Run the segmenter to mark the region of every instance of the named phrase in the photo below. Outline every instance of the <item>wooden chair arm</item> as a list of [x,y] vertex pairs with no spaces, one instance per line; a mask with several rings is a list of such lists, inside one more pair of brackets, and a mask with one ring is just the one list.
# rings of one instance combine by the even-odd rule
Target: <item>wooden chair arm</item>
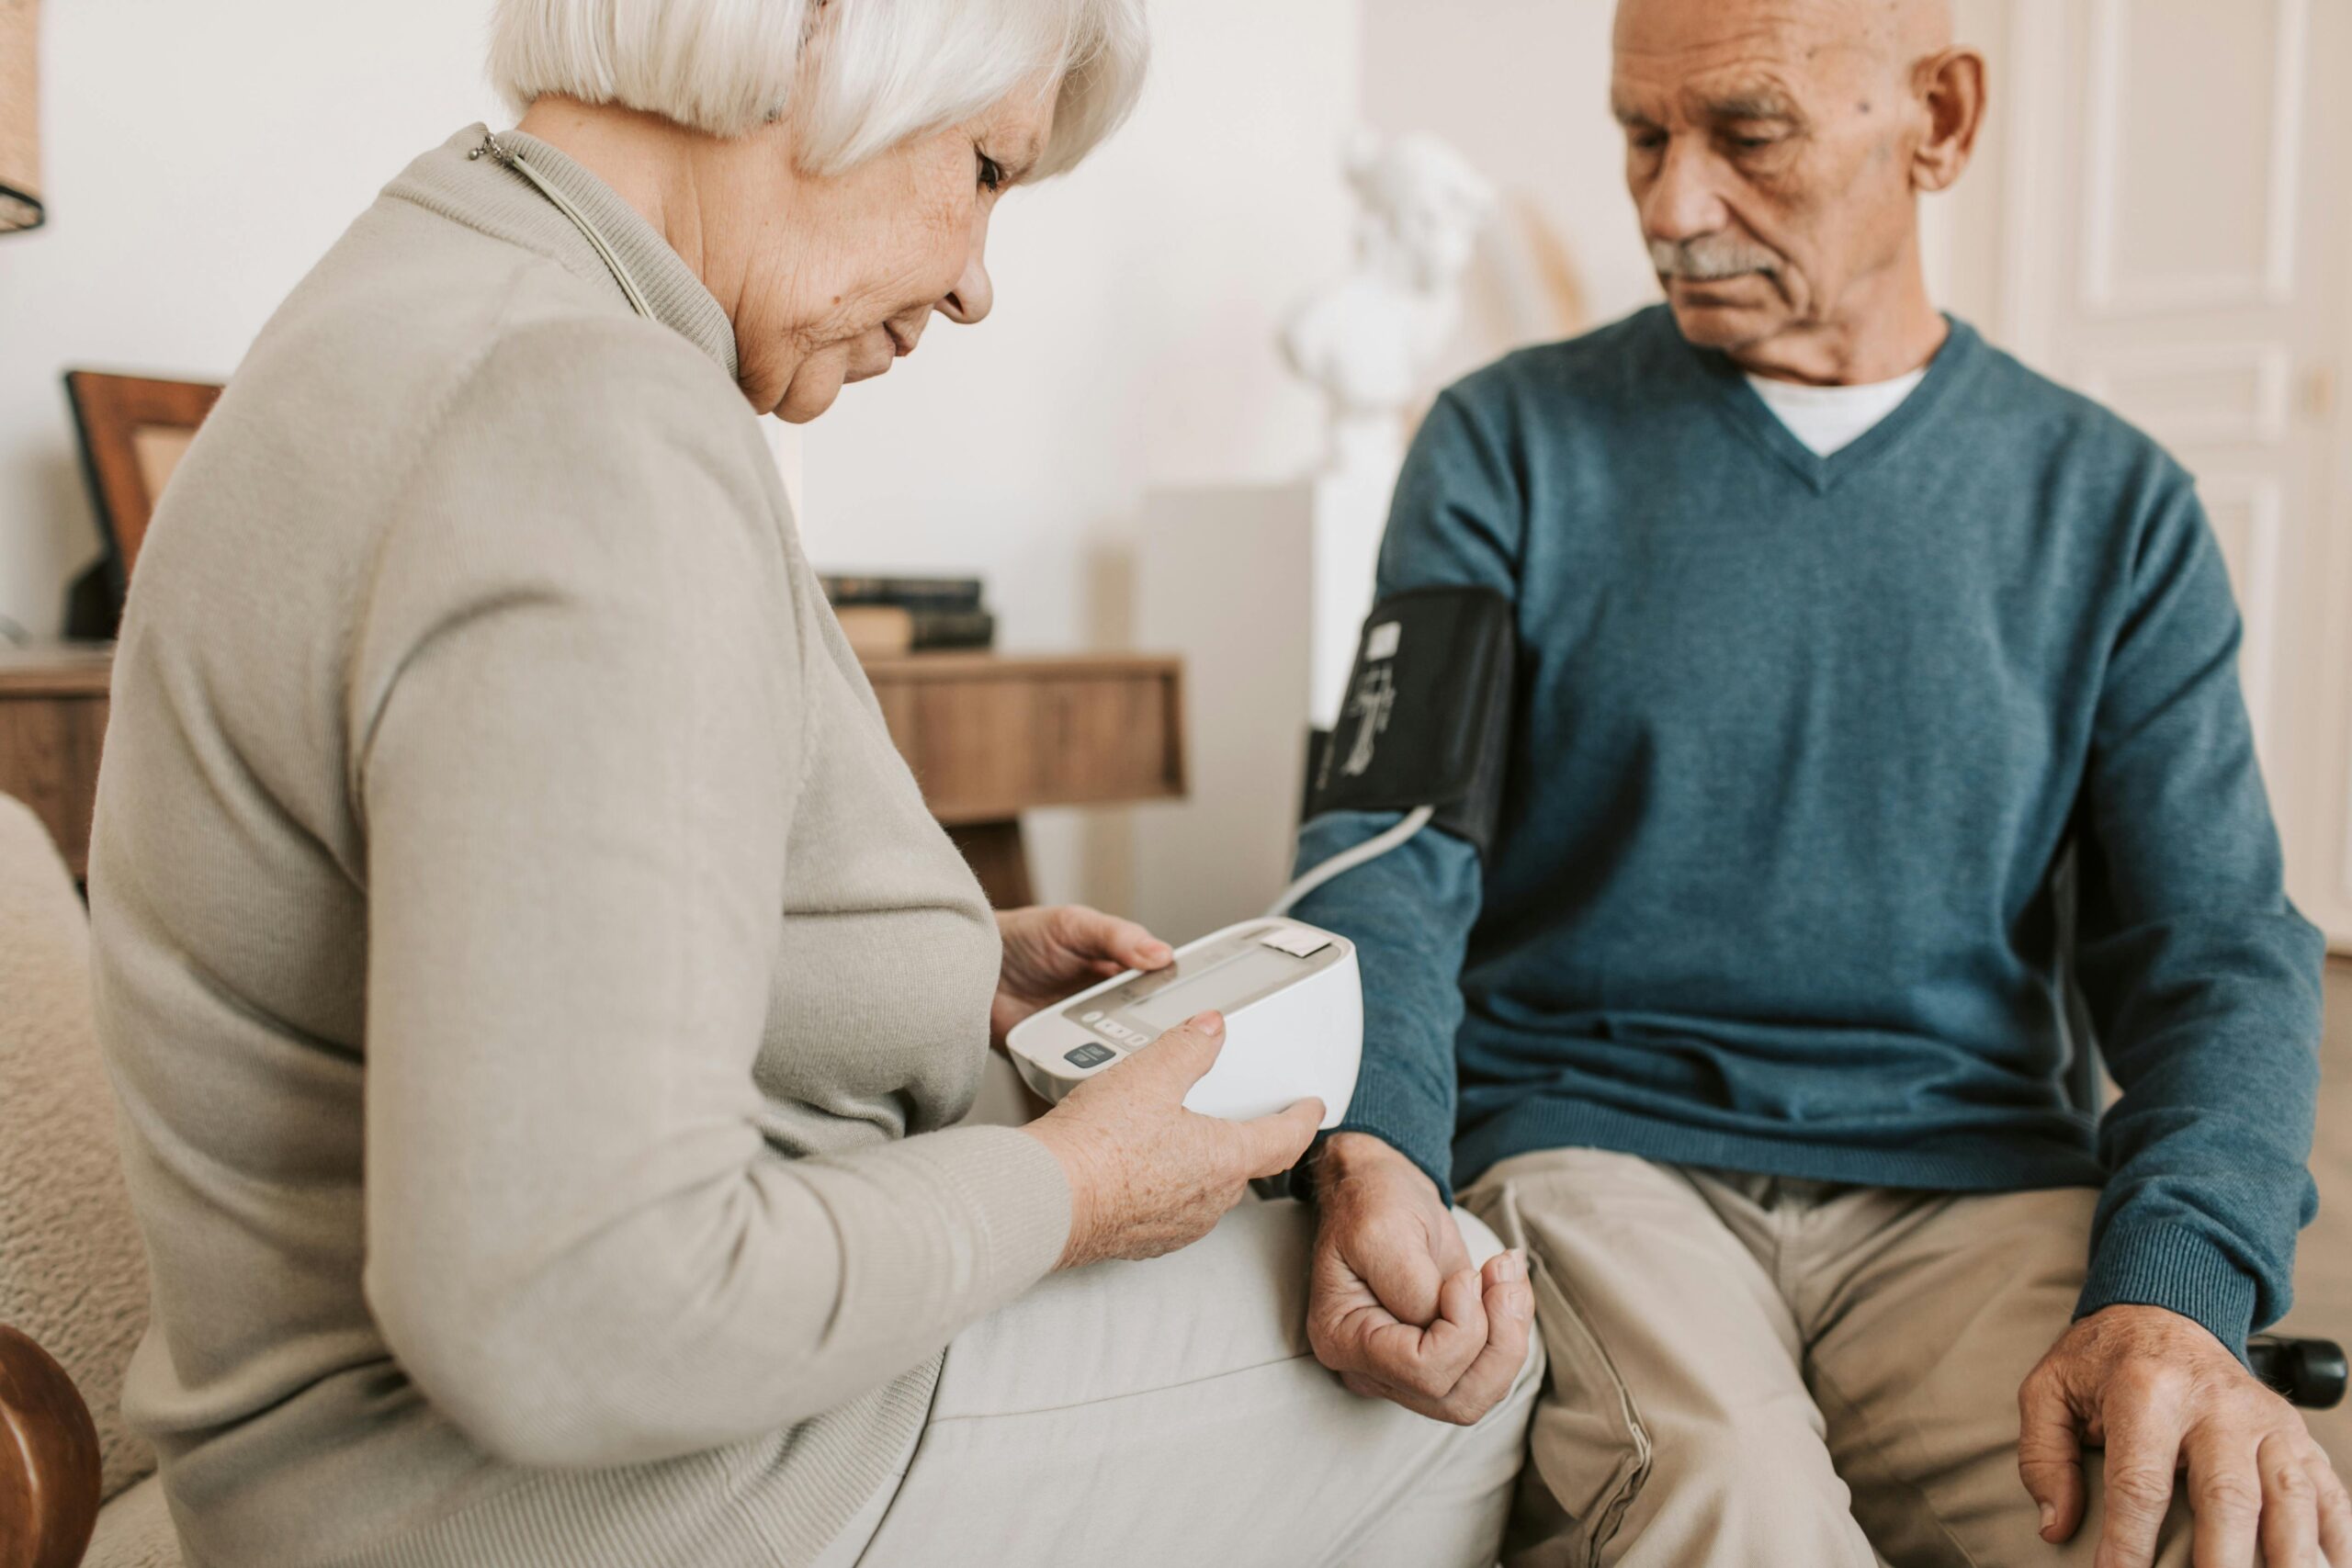
[[101,1465],[96,1432],[88,1409],[63,1369],[30,1338],[10,1327],[0,1325],[0,1568],[78,1568],[95,1527],[100,1502]]

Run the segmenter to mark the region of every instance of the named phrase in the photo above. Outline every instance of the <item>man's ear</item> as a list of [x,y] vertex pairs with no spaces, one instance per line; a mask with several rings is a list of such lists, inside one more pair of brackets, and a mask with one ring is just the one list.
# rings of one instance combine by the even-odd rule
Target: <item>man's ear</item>
[[1926,57],[1914,65],[1913,88],[1928,114],[1928,129],[1913,157],[1912,183],[1920,193],[1942,191],[1957,181],[1968,164],[1986,107],[1986,63],[1981,52],[1963,47],[1951,47]]

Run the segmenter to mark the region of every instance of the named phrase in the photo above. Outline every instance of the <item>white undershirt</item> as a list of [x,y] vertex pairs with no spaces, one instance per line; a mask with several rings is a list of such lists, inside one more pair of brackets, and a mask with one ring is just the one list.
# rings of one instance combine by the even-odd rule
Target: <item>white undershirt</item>
[[1817,386],[1748,375],[1748,384],[1797,438],[1822,457],[1827,457],[1866,434],[1903,402],[1928,373],[1924,367],[1889,380],[1860,385]]

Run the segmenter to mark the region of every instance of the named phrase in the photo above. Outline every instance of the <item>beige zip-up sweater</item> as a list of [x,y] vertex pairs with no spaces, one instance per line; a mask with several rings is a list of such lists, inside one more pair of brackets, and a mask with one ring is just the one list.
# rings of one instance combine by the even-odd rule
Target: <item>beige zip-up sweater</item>
[[153,1261],[154,1321],[131,1369],[125,1407],[163,1454],[164,1484],[194,1563],[219,1568],[330,1564],[784,1565],[808,1561],[905,1459],[949,1337],[1045,1275],[1066,1239],[1069,1194],[1056,1159],[1017,1130],[953,1129],[979,1081],[999,940],[979,889],[924,807],[799,550],[769,448],[736,387],[730,323],[688,268],[611,189],[543,143],[514,139],[613,243],[655,307],[640,320],[582,233],[514,170],[468,156],[479,126],[416,161],[356,223],[266,326],[176,474],[140,559],[115,675],[91,872],[98,1022],[122,1105],[129,1178]]

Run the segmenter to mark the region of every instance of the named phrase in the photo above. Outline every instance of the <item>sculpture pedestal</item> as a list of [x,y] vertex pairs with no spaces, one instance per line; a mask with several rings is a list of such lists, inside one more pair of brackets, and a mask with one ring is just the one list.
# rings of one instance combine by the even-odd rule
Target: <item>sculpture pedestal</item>
[[1309,718],[1316,727],[1328,729],[1334,724],[1346,695],[1346,684],[1364,622],[1372,607],[1379,549],[1397,475],[1398,458],[1392,442],[1378,462],[1360,460],[1347,471],[1324,474],[1305,484],[1311,531],[1310,570],[1312,588],[1310,636],[1313,649],[1309,682]]
[[1145,500],[1136,575],[1135,646],[1182,655],[1186,672],[1187,799],[1135,810],[1134,914],[1165,940],[1180,943],[1262,910],[1286,884],[1303,793],[1307,731],[1336,717],[1372,592],[1376,558],[1394,475],[1359,475],[1281,485],[1154,491]]

